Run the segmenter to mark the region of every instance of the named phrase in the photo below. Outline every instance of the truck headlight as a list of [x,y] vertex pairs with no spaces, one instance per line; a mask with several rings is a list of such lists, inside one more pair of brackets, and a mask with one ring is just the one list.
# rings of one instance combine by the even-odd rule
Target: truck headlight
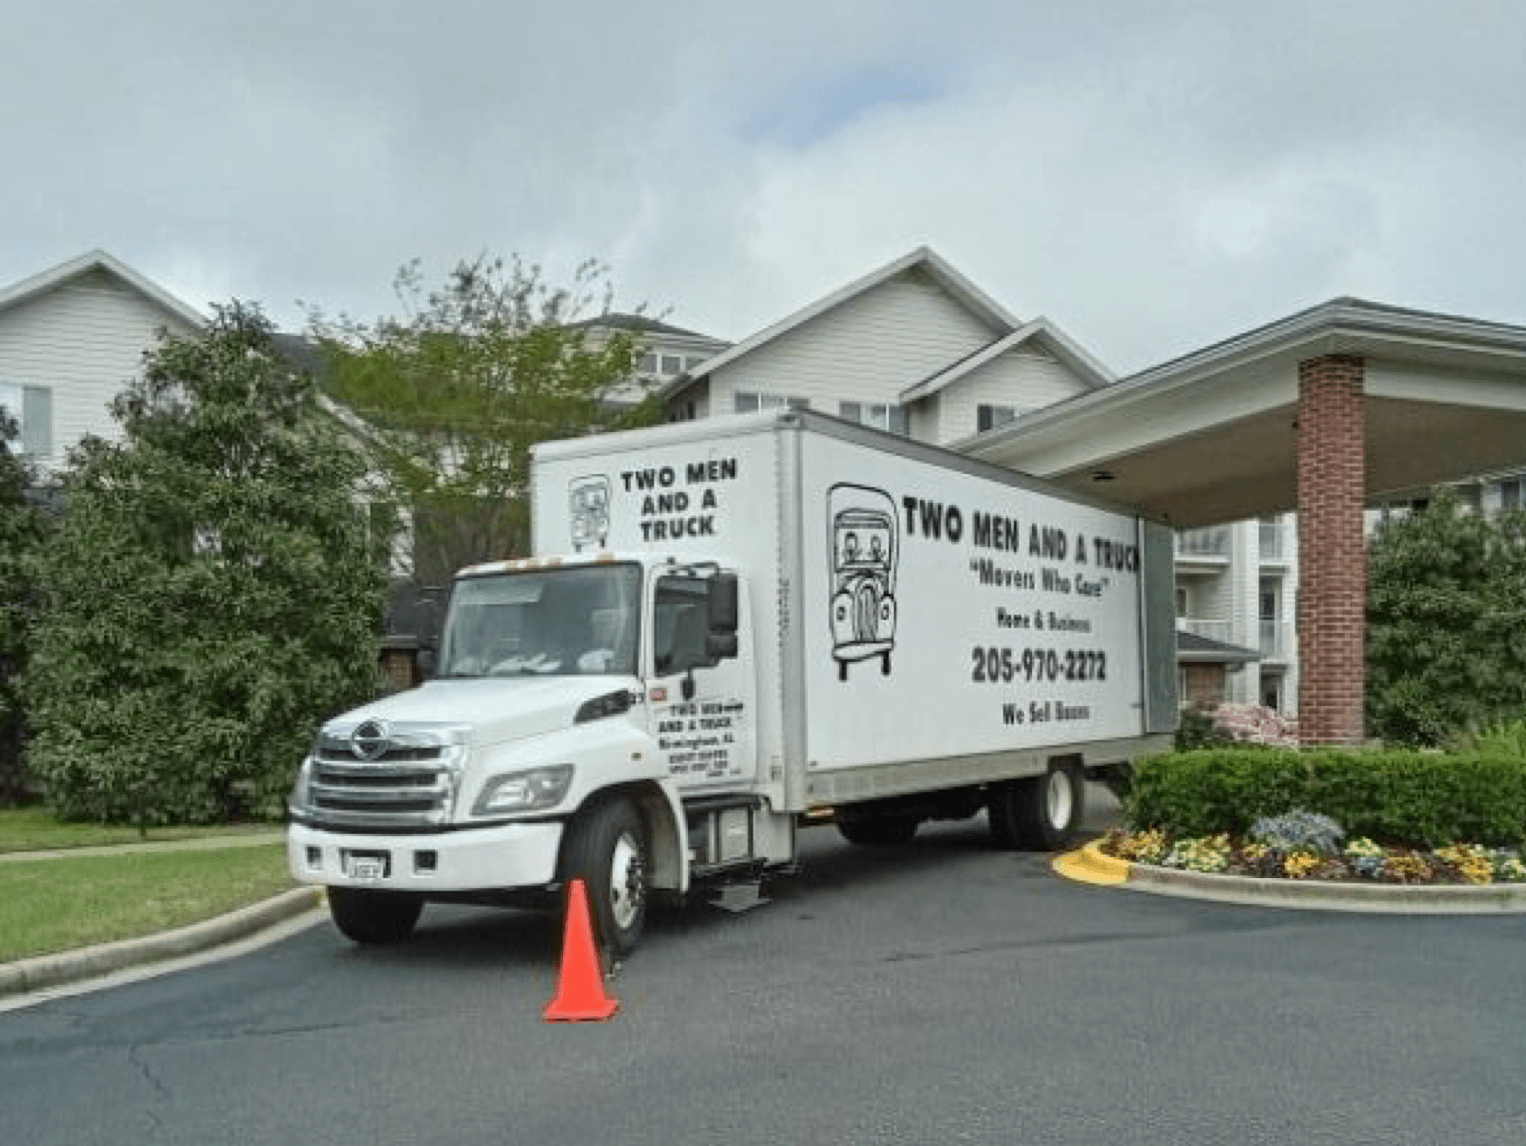
[[295,784],[288,800],[288,805],[291,810],[298,811],[306,809],[310,804],[310,793],[309,789],[311,778],[313,758],[309,755],[305,757],[299,769]]
[[574,765],[564,764],[502,774],[492,778],[485,784],[472,809],[474,816],[530,811],[553,807],[563,799],[571,783]]

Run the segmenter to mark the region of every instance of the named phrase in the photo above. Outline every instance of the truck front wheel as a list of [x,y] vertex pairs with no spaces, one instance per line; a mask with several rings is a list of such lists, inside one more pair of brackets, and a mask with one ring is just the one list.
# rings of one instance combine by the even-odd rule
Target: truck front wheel
[[648,902],[650,862],[647,829],[640,813],[629,801],[617,800],[599,804],[574,822],[563,864],[563,880],[582,879],[587,890],[593,924],[599,943],[613,956],[624,957],[634,950],[644,927]]
[[352,941],[363,944],[383,944],[403,941],[411,935],[423,908],[423,898],[410,893],[346,887],[329,887],[327,895],[332,917],[339,931]]
[[992,834],[999,846],[1012,849],[1057,850],[1065,846],[1078,831],[1084,811],[1084,776],[1079,765],[1070,760],[1054,760],[1045,776],[1002,783],[994,787],[989,798],[989,811]]

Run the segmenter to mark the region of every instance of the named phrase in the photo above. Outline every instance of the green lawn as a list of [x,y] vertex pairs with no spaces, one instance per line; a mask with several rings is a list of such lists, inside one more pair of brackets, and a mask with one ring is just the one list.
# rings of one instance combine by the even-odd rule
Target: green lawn
[[59,849],[182,839],[278,830],[279,824],[243,824],[231,826],[149,827],[145,835],[134,826],[111,826],[92,823],[65,823],[57,820],[40,808],[0,809],[0,853],[22,851]]
[[154,933],[212,917],[259,901],[295,886],[286,870],[284,844],[185,851],[147,852],[0,862],[0,962]]

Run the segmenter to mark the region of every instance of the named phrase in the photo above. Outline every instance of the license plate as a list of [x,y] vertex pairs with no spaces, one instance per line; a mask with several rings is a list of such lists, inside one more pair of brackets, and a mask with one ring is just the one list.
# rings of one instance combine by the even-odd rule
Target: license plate
[[380,881],[388,875],[388,857],[387,853],[363,854],[349,853],[346,858],[346,875],[353,879],[365,881]]

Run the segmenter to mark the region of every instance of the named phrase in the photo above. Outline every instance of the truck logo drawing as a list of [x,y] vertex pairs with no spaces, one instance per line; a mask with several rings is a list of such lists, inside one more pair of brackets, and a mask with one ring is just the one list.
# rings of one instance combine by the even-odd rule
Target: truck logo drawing
[[828,489],[828,522],[832,593],[829,605],[834,657],[837,662],[839,681],[847,681],[850,663],[879,656],[883,676],[890,673],[897,611],[894,595],[898,552],[895,504],[883,490],[841,482]]
[[571,543],[575,552],[581,552],[585,546],[604,547],[610,531],[611,484],[607,476],[599,475],[575,479],[569,483],[569,498]]

